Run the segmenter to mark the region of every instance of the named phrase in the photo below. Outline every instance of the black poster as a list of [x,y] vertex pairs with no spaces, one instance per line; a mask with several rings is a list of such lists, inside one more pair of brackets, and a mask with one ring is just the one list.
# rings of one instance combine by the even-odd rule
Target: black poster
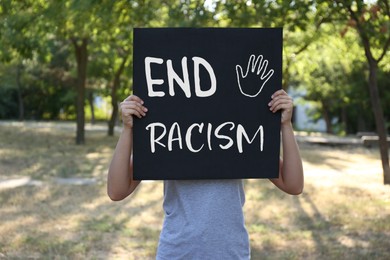
[[134,94],[143,99],[148,110],[146,117],[139,119],[135,119],[133,145],[134,179],[140,180],[219,179],[264,178],[274,178],[278,176],[280,143],[280,112],[274,114],[269,109],[268,105],[274,92],[281,88],[282,78],[282,28],[149,28],[147,29],[134,29],[134,45],[133,78]]

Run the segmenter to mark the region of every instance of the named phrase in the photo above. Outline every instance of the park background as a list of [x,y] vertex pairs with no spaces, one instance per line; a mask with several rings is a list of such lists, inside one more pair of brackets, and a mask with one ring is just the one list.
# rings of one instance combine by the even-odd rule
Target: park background
[[245,180],[247,200],[244,208],[250,237],[253,259],[390,259],[390,186],[390,175],[387,137],[390,126],[390,56],[390,12],[389,1],[319,1],[309,0],[287,1],[270,0],[246,1],[175,1],[47,0],[0,0],[0,259],[153,259],[163,218],[161,182],[144,182],[130,198],[120,202],[111,202],[106,194],[106,180],[107,168],[121,130],[118,103],[132,92],[132,32],[134,27],[284,27],[283,70],[283,88],[294,96],[296,108],[294,124],[303,159],[306,180],[304,193],[299,196],[285,195],[265,180]]

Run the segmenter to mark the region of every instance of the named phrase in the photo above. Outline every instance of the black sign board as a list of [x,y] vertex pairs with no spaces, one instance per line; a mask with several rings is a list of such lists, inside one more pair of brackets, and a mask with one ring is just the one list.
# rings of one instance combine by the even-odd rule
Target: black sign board
[[278,177],[280,141],[280,112],[274,114],[269,109],[268,105],[274,92],[281,88],[282,74],[282,28],[143,28],[134,30],[134,46],[133,77],[134,94],[143,99],[148,110],[146,117],[135,120],[133,141],[134,179],[140,180],[217,179],[272,178]]

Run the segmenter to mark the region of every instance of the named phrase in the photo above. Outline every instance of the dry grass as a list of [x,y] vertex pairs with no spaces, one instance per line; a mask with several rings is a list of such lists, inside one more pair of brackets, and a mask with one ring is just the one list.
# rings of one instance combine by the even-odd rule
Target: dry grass
[[382,184],[380,162],[376,157],[376,150],[368,150],[361,148],[346,148],[340,149],[316,146],[301,145],[305,171],[305,192],[299,196],[291,196],[285,195],[274,189],[271,185],[251,180],[247,193],[248,202],[246,206],[248,228],[252,236],[253,255],[257,259],[390,259],[390,187]]
[[[106,195],[105,187],[106,169],[117,140],[109,137],[102,131],[87,131],[86,146],[74,146],[74,132],[72,128],[60,127],[56,124],[31,125],[17,124],[0,125],[0,179],[29,176],[42,181],[42,186],[27,186],[9,189],[0,189],[0,258],[11,259],[153,259],[163,218],[162,205],[162,182],[144,182],[132,196],[121,202],[111,202]],[[306,181],[304,194],[297,196],[286,195],[276,189],[270,182],[262,180],[246,180],[247,201],[244,209],[251,241],[253,259],[390,259],[390,187],[383,185],[377,151],[360,148],[335,148],[301,145]],[[54,177],[71,177],[97,178],[97,184],[81,186],[73,185],[59,185],[52,181]]]

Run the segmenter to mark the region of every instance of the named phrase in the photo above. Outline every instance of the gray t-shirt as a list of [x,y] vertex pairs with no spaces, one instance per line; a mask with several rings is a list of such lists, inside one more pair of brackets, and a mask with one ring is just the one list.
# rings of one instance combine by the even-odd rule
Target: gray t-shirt
[[242,208],[245,202],[245,197],[242,180],[199,180],[195,181],[164,181],[164,201],[163,205],[165,213],[165,217],[162,231],[160,237],[156,260],[191,259],[222,259],[226,260],[233,259],[250,259],[250,251],[248,234],[245,226],[243,212]]

